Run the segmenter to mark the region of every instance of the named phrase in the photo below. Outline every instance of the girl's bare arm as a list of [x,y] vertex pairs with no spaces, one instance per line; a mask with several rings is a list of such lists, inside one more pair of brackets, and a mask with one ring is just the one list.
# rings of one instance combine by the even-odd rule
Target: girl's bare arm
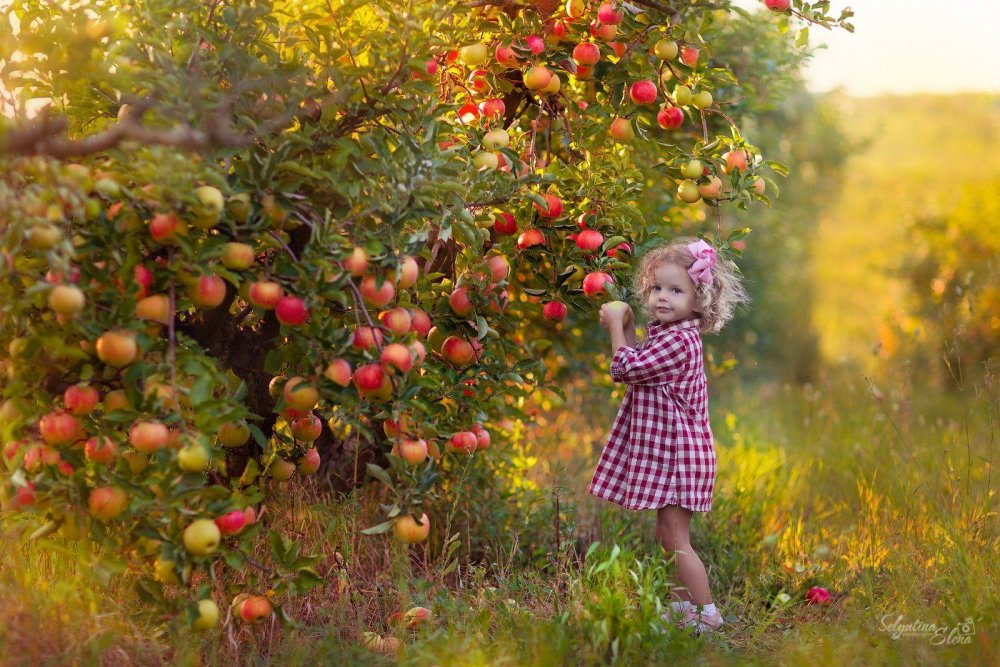
[[612,321],[609,326],[609,332],[611,336],[611,344],[612,356],[619,348],[629,346],[626,338],[626,334],[621,321]]

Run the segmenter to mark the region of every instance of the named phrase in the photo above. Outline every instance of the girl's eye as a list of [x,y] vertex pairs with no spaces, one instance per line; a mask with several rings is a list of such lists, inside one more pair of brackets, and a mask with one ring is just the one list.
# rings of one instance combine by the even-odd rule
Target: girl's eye
[[659,286],[655,286],[651,289],[653,289],[653,291],[657,291],[661,288]]
[[672,291],[675,293],[683,293],[681,292],[683,291],[678,288],[674,288]]

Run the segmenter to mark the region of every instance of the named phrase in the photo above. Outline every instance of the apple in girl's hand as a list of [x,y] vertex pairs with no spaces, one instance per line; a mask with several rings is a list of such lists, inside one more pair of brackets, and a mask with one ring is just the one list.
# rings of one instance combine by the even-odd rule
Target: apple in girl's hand
[[626,303],[622,301],[612,301],[606,304],[606,308],[611,312],[617,313],[621,313],[623,320],[626,313],[630,310],[630,306]]
[[631,308],[627,303],[620,301],[612,301],[602,306],[601,312],[602,319],[608,315],[617,316],[617,320],[627,327],[632,321],[632,313]]

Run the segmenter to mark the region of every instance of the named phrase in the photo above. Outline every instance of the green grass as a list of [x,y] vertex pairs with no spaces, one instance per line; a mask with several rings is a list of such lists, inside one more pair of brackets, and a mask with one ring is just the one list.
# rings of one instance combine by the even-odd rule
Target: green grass
[[[230,621],[206,636],[173,636],[144,615],[125,573],[103,572],[85,542],[21,543],[16,522],[6,521],[0,555],[0,596],[5,602],[5,623],[0,626],[0,651],[11,664],[115,663],[304,664],[516,665],[697,663],[702,664],[996,664],[1000,554],[991,466],[997,427],[997,387],[984,385],[963,395],[945,397],[906,393],[904,385],[879,387],[884,399],[875,400],[865,383],[841,380],[815,387],[740,387],[722,379],[715,384],[714,417],[720,467],[715,509],[695,519],[693,539],[709,570],[715,596],[729,623],[720,634],[702,639],[660,629],[659,615],[671,585],[671,568],[653,540],[653,513],[631,513],[585,496],[584,490],[610,416],[573,403],[542,416],[528,434],[538,461],[522,483],[560,492],[560,549],[545,522],[524,522],[524,530],[488,547],[464,538],[450,570],[447,557],[408,555],[382,538],[361,538],[356,531],[370,520],[373,488],[357,499],[310,498],[316,503],[270,507],[269,521],[295,532],[313,551],[325,554],[319,570],[327,585],[285,606],[300,627],[267,626],[251,628]],[[883,629],[882,618],[957,626],[970,617],[977,628],[967,644],[934,645],[929,637],[893,638]],[[435,622],[413,634],[392,629],[385,619],[413,603],[432,608]],[[367,650],[359,641],[365,630],[398,637],[405,649],[394,658]],[[834,596],[830,606],[806,606],[803,596],[811,585],[826,586]],[[553,507],[535,506],[529,512],[554,520]],[[465,553],[469,545],[487,557],[472,563]]]

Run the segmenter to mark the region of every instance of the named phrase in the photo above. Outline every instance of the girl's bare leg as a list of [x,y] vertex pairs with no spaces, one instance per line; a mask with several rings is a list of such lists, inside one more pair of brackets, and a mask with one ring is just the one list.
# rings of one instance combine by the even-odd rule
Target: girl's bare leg
[[676,554],[675,563],[678,578],[682,587],[674,592],[682,600],[688,600],[695,606],[711,604],[712,600],[706,570],[700,558],[690,545],[689,530],[692,512],[677,505],[671,505],[658,509],[657,514],[657,535],[662,546],[667,554]]

